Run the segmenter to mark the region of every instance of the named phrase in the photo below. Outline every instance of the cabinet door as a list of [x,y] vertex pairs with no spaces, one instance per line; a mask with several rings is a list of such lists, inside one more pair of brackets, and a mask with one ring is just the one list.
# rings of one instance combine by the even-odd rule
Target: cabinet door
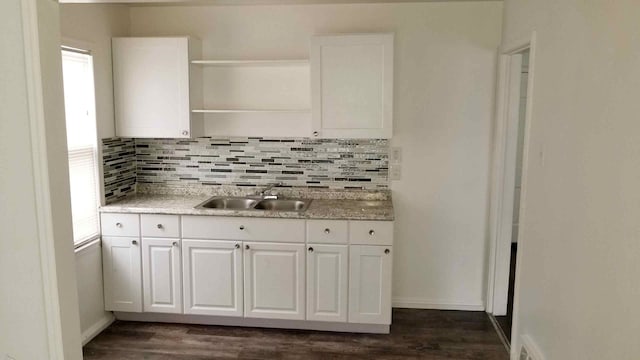
[[122,137],[166,137],[175,138],[191,136],[190,124],[189,77],[189,39],[185,37],[169,37],[165,38],[113,38],[112,43],[114,97],[116,128],[116,135]]
[[141,266],[141,252],[138,237],[103,237],[102,239],[105,310],[112,311],[142,312],[142,289]]
[[241,243],[234,241],[188,240],[182,239],[184,314],[235,316],[243,316],[242,256]]
[[341,322],[347,322],[348,272],[348,245],[332,245],[310,244],[307,247],[307,320]]
[[313,135],[326,138],[390,138],[392,134],[393,94],[393,34],[359,34],[352,35],[318,36],[312,38],[311,45],[312,113]]
[[181,298],[182,294],[180,248],[180,241],[175,239],[142,238],[142,245],[143,292],[144,305],[143,308],[145,312],[174,313],[182,313],[182,303]]
[[262,318],[305,320],[305,281],[304,276],[305,244],[287,244],[244,242],[244,253],[245,317]]
[[392,260],[391,247],[380,246],[352,245],[350,249],[350,281],[349,310],[349,323],[391,324],[391,280]]

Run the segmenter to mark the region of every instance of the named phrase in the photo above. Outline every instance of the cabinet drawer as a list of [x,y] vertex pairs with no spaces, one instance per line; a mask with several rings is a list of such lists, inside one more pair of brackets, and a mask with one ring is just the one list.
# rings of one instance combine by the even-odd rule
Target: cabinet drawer
[[334,220],[309,220],[307,223],[307,242],[312,243],[334,243],[336,244],[348,242],[348,221]]
[[139,214],[106,213],[102,213],[101,216],[101,231],[102,235],[111,236],[128,236],[137,237],[140,235],[139,224]]
[[389,221],[349,221],[349,240],[351,244],[368,245],[393,245],[393,222]]
[[296,219],[247,218],[237,217],[195,216],[183,216],[182,221],[182,237],[189,239],[208,239],[231,240],[270,241],[281,242],[305,242],[305,221]]
[[179,216],[175,215],[151,215],[143,214],[141,217],[141,232],[143,237],[163,237],[176,238],[180,237]]

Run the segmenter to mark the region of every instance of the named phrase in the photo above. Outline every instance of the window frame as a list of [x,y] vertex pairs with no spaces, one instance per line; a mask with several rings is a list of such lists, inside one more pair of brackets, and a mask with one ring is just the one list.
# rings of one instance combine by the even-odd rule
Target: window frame
[[[96,190],[95,188],[96,202],[97,228],[95,233],[76,242],[75,239],[72,239],[75,251],[101,238],[101,228],[99,207],[104,204],[103,183],[103,173],[101,164],[102,158],[102,150],[100,144],[100,138],[98,125],[97,106],[96,75],[95,66],[94,45],[90,43],[79,40],[67,38],[62,38],[60,49],[61,58],[62,60],[62,51],[67,51],[76,52],[82,54],[89,55],[91,60],[91,64],[93,95],[93,106],[90,110],[95,120],[95,130],[93,133],[93,138],[95,146],[94,153],[94,160],[95,164],[94,174],[96,181]],[[70,152],[67,147],[67,156]]]

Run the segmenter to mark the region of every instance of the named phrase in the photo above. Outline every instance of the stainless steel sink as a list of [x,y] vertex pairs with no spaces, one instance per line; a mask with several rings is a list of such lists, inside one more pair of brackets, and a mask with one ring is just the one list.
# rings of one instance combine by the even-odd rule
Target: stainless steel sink
[[312,200],[290,199],[263,199],[260,197],[213,197],[198,205],[194,208],[203,209],[213,209],[236,210],[250,210],[273,211],[290,211],[301,212],[306,210]]
[[260,199],[256,199],[239,197],[214,197],[196,206],[196,208],[215,209],[228,209],[232,210],[234,209],[241,210],[252,209],[258,203]]
[[271,199],[267,200],[263,200],[256,204],[255,209],[259,210],[282,211],[305,211],[309,205],[310,201],[308,200],[297,200],[275,199]]

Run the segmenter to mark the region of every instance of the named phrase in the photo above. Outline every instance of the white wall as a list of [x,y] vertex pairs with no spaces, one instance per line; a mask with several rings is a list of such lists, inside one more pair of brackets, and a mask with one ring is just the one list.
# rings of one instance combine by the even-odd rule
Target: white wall
[[403,148],[403,179],[393,183],[396,220],[393,296],[396,306],[475,309],[483,309],[485,240],[491,124],[497,47],[500,41],[502,2],[475,2],[276,6],[186,6],[132,7],[131,12],[131,32],[132,36],[192,35],[202,39],[205,56],[224,58],[295,58],[308,57],[309,36],[322,33],[395,32],[395,103],[393,144]]
[[532,62],[533,99],[528,168],[525,180],[524,211],[521,215],[522,233],[518,243],[521,254],[519,284],[516,288],[516,306],[515,351],[522,335],[529,335],[547,359],[640,359],[640,306],[640,240],[640,191],[640,143],[639,139],[640,47],[640,3],[636,0],[602,1],[506,0],[503,39],[507,47],[537,31],[536,50]]
[[[127,6],[115,5],[100,5],[66,4],[60,6],[61,31],[64,45],[78,47],[91,51],[93,58],[96,101],[96,115],[98,139],[115,136],[111,55],[111,36],[126,36],[129,31],[129,12]],[[76,267],[82,340],[84,344],[96,335],[113,321],[113,313],[104,311],[102,264],[100,242],[95,242],[84,248],[76,251]]]
[[22,1],[13,0],[0,2],[0,29],[3,34],[0,44],[5,51],[0,52],[0,78],[3,84],[0,88],[0,219],[0,290],[0,356],[9,355],[17,359],[81,359],[78,307],[71,229],[71,222],[62,89],[58,8],[58,3],[46,0]]

